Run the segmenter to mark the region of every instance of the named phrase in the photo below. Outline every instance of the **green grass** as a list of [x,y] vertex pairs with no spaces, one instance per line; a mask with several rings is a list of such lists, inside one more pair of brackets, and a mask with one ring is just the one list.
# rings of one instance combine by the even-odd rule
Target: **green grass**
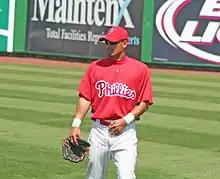
[[[84,179],[86,175],[87,160],[79,164],[73,164],[66,161],[62,160],[60,146],[62,138],[68,135],[77,98],[77,88],[85,69],[61,67],[45,67],[22,65],[4,64],[0,64],[0,168],[1,179]],[[149,111],[145,113],[137,125],[139,144],[138,142],[137,175],[137,179],[220,179],[220,91],[220,76],[180,74],[157,72],[152,72],[152,77],[155,103]],[[91,122],[87,117],[82,124],[83,137],[87,137]],[[116,170],[111,160],[108,172],[108,179],[116,179]]]

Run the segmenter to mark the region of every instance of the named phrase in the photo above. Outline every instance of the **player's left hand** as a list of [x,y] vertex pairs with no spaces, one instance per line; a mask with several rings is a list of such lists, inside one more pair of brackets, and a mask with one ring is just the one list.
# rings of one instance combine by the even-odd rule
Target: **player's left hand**
[[123,130],[126,126],[127,125],[126,121],[122,118],[117,120],[112,121],[110,125],[109,124],[109,129],[111,133],[111,134],[116,135],[120,135],[123,131]]

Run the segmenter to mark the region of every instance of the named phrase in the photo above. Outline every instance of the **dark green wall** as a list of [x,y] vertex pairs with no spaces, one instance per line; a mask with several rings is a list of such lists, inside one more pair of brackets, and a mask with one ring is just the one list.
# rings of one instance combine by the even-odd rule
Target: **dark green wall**
[[16,4],[15,19],[14,37],[14,52],[25,52],[26,35],[26,31],[27,15],[27,4],[28,0],[16,0]]
[[142,52],[141,57],[142,61],[149,63],[153,62],[152,61],[152,49],[153,31],[153,25],[154,7],[154,2],[151,0],[146,0],[144,4],[143,24],[142,42]]

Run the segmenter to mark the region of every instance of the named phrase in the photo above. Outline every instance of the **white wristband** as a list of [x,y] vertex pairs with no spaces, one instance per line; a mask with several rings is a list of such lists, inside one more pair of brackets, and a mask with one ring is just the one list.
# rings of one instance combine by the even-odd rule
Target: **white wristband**
[[129,124],[133,121],[135,120],[135,116],[131,113],[128,113],[128,114],[123,117],[123,119],[127,122],[125,123]]
[[72,123],[72,127],[79,127],[81,123],[81,119],[77,118],[74,118],[73,122]]

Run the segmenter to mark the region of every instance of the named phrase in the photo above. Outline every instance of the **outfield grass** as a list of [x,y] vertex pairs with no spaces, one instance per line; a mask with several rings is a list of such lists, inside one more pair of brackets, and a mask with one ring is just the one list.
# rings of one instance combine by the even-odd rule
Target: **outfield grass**
[[[73,164],[66,161],[62,160],[60,146],[62,138],[69,134],[72,115],[76,102],[77,87],[80,79],[85,70],[79,68],[55,67],[42,67],[23,65],[0,64],[0,174],[2,179],[84,179],[86,174],[87,160],[79,164]],[[137,179],[220,179],[220,173],[220,76],[213,76],[166,73],[160,72],[152,72],[153,87],[154,93],[154,104],[151,109],[147,112],[137,124],[139,142],[137,164]],[[87,137],[91,121],[87,118],[83,123],[82,129],[84,137]],[[108,173],[108,179],[116,179],[116,171],[111,161]]]

